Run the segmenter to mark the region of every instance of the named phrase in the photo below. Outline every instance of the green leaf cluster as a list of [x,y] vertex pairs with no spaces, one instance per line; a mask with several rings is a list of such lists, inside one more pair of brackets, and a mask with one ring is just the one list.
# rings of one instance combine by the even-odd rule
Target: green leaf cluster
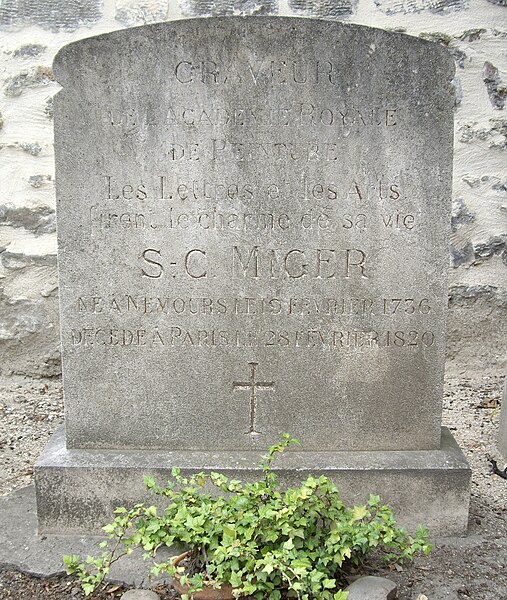
[[[143,548],[145,558],[153,560],[152,574],[157,575],[164,573],[180,577],[181,583],[189,586],[190,594],[206,586],[217,587],[225,583],[231,584],[235,598],[250,596],[258,600],[279,600],[283,597],[303,599],[345,600],[348,594],[341,589],[350,566],[359,566],[373,551],[391,561],[410,559],[418,552],[426,554],[431,550],[426,529],[421,526],[413,537],[397,526],[391,508],[380,503],[380,497],[372,495],[366,505],[348,507],[342,502],[337,487],[329,478],[309,476],[299,486],[282,490],[272,466],[275,456],[297,441],[285,433],[281,440],[270,448],[262,460],[263,479],[245,483],[215,472],[184,477],[178,468],[172,469],[172,480],[164,487],[159,487],[152,477],[145,478],[146,485],[155,494],[166,499],[167,505],[161,512],[156,507],[139,504],[130,509],[122,507],[115,509],[115,520],[104,527],[112,547],[97,558],[89,557],[83,564],[78,556],[66,556],[67,573],[76,573],[87,595],[102,581],[114,561],[138,547]],[[169,561],[157,562],[158,549],[182,544],[190,550],[189,560],[190,571]]]

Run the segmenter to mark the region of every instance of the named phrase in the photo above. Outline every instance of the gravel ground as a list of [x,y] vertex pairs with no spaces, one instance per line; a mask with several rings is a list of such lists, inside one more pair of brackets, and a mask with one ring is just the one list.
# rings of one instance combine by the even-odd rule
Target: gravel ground
[[[387,571],[379,571],[397,581],[400,600],[507,600],[507,480],[491,473],[488,454],[497,459],[501,469],[506,465],[496,450],[496,442],[503,377],[496,373],[472,375],[449,368],[446,380],[444,400],[443,423],[451,429],[465,452],[473,471],[469,535],[465,538],[451,538],[436,541],[436,547],[430,557]],[[0,415],[3,426],[0,432],[0,496],[32,482],[34,461],[57,426],[63,419],[63,409],[61,381],[57,379],[31,379],[18,377],[0,379]],[[0,574],[0,598],[61,600],[69,598],[85,598],[75,582],[64,576],[41,579],[4,569]],[[119,597],[126,590],[111,583],[91,598],[110,599]],[[172,589],[159,588],[162,600],[171,600],[176,597]]]

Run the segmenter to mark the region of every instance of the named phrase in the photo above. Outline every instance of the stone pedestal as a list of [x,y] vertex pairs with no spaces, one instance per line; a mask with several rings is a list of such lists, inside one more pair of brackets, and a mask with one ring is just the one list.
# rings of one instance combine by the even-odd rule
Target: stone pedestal
[[[183,473],[218,471],[243,481],[262,477],[258,452],[187,452],[91,450],[66,450],[64,427],[54,434],[36,465],[35,472],[39,533],[82,533],[99,532],[102,525],[112,520],[114,508],[119,505],[130,505],[140,501],[153,503],[158,499],[146,491],[143,480],[144,475],[153,475],[161,485],[169,479],[172,466],[181,467]],[[336,482],[345,501],[349,503],[365,503],[371,493],[380,495],[383,502],[391,505],[400,523],[413,531],[420,522],[429,528],[431,535],[462,535],[467,531],[470,470],[463,454],[449,431],[443,427],[440,450],[426,451],[315,452],[291,451],[278,457],[274,469],[284,486],[296,485],[309,474],[324,474]]]

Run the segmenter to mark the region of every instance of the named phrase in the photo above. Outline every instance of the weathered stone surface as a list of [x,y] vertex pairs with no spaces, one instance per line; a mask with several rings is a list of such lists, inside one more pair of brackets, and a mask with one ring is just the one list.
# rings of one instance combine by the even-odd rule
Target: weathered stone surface
[[100,18],[102,13],[102,0],[65,0],[2,0],[0,7],[0,27],[20,26],[32,24],[54,31],[66,30],[71,31],[83,26],[92,24]]
[[463,69],[464,69],[465,65],[465,61],[467,58],[467,56],[465,52],[459,48],[453,47],[449,47],[448,50],[451,55],[454,59],[458,68]]
[[370,576],[366,576],[358,579],[348,586],[347,590],[349,593],[347,600],[394,600],[397,595],[397,587],[394,582],[386,578]]
[[19,269],[23,269],[28,266],[55,266],[57,261],[56,255],[52,253],[40,252],[35,247],[33,252],[16,251],[16,247],[10,245],[8,249],[4,249],[0,254],[0,263],[7,269],[15,270]]
[[[259,468],[259,453],[252,451],[170,451],[68,450],[65,445],[65,433],[62,427],[53,437],[36,464],[35,473],[39,527],[41,533],[74,533],[99,532],[102,525],[110,521],[113,509],[120,505],[131,505],[141,501],[152,504],[158,500],[145,490],[143,475],[153,475],[162,484],[169,480],[172,465],[180,467],[183,474],[214,471],[220,471],[235,479],[246,481],[262,478],[262,472]],[[413,531],[423,522],[430,530],[432,535],[462,535],[467,529],[470,470],[465,458],[448,430],[443,428],[441,449],[430,451],[385,451],[345,452],[291,451],[277,458],[274,469],[283,485],[296,486],[309,474],[323,474],[335,480],[346,503],[365,503],[372,492],[379,494],[382,500],[393,507],[398,522]]]
[[53,96],[51,96],[46,102],[45,109],[44,107],[44,112],[48,119],[52,119],[53,117]]
[[39,156],[43,149],[39,142],[35,141],[36,142],[24,142],[4,143],[0,143],[0,150],[3,148],[14,148],[19,149],[28,154],[32,156]]
[[487,143],[488,148],[496,150],[505,150],[507,147],[507,119],[496,118],[494,119],[489,119],[488,126],[484,127],[479,125],[475,122],[471,123],[464,123],[458,130],[459,141],[466,144],[473,143],[478,143],[482,145],[483,141]]
[[357,4],[357,0],[289,0],[289,5],[296,14],[304,14],[305,16],[322,17],[330,17],[341,18],[349,16],[355,11]]
[[[55,376],[61,372],[59,356],[58,313],[58,300],[55,293],[50,291],[52,277],[54,286],[56,286],[56,269],[54,265],[52,267],[40,266],[31,267],[31,285],[40,278],[49,282],[43,298],[39,293],[39,298],[12,298],[0,290],[0,374],[5,375],[12,373],[28,374],[34,376]],[[16,290],[18,296],[24,293],[24,287],[30,285],[30,277],[20,269],[18,276],[9,277],[9,282]],[[0,246],[0,259],[2,254]]]
[[470,42],[474,42],[480,39],[485,34],[487,30],[483,28],[474,28],[464,31],[459,37],[460,40]]
[[206,17],[211,16],[215,17],[220,16],[232,16],[263,15],[274,14],[278,8],[278,0],[180,0],[181,12],[186,16],[197,16]]
[[[37,534],[37,521],[34,486],[28,486],[0,498],[0,567],[16,568],[23,572],[44,577],[60,574],[64,571],[62,557],[66,554],[78,554],[84,557],[91,555],[97,556],[102,552],[98,544],[105,536],[102,530],[99,535],[74,535],[70,534],[45,536]],[[150,563],[142,558],[142,552],[136,551],[111,565],[111,570],[106,579],[140,587],[150,587]],[[171,548],[171,555],[178,554],[179,548]],[[169,581],[169,576],[160,578],[160,582]],[[162,561],[167,558],[165,552]]]
[[25,44],[15,50],[13,54],[14,57],[31,58],[37,56],[42,53],[46,50],[46,46],[39,44]]
[[42,146],[37,142],[21,142],[13,144],[18,147],[25,152],[33,156],[37,156],[41,154],[42,150]]
[[476,304],[479,300],[483,300],[485,304],[490,304],[497,305],[504,309],[507,308],[507,295],[500,289],[495,286],[485,285],[477,285],[471,286],[462,285],[458,286],[453,286],[449,291],[449,301],[451,307],[455,306],[464,307],[468,304]]
[[438,32],[422,32],[419,34],[419,38],[438,43],[447,48],[453,39],[453,36],[449,34],[436,31]]
[[286,430],[301,439],[303,451],[288,453],[277,466],[281,480],[289,486],[313,471],[327,474],[338,483],[347,502],[365,501],[372,490],[380,494],[409,529],[424,521],[437,533],[463,533],[467,524],[469,468],[451,436],[440,428],[445,339],[447,226],[450,216],[450,182],[454,65],[445,50],[427,42],[382,31],[315,20],[250,17],[164,23],[84,40],[65,47],[55,59],[55,72],[62,89],[54,100],[61,312],[67,434],[58,432],[36,464],[36,483],[40,531],[86,531],[107,520],[113,507],[145,499],[142,474],[151,473],[165,479],[174,465],[188,472],[218,470],[243,479],[259,478],[259,452]]
[[498,442],[498,448],[503,457],[507,460],[507,375],[504,385],[504,389],[501,412],[500,417],[499,427]]
[[[505,369],[505,341],[507,337],[507,321],[506,317],[507,303],[507,292],[499,286],[481,285],[460,285],[451,287],[449,291],[448,339],[447,356],[449,360],[462,365],[462,369],[466,369],[471,372],[483,373],[485,369]],[[474,350],[476,342],[482,335],[484,331],[488,331],[488,343],[483,346],[480,352]]]
[[469,210],[464,201],[463,198],[456,198],[453,202],[451,216],[451,227],[453,232],[455,232],[461,227],[468,224],[472,223],[475,219],[475,213]]
[[20,96],[26,88],[44,86],[54,80],[52,70],[44,65],[40,65],[28,71],[23,71],[9,79],[8,79],[4,88],[4,94],[7,96]]
[[472,242],[466,242],[466,243],[458,247],[453,244],[450,245],[450,252],[451,266],[454,268],[458,268],[463,265],[473,262],[474,254],[474,250]]
[[455,77],[453,81],[453,85],[455,92],[455,99],[454,106],[456,110],[459,106],[460,106],[463,99],[463,92],[462,88],[461,81],[459,78]]
[[28,180],[29,184],[34,188],[38,188],[42,187],[52,181],[52,176],[49,174],[39,174],[35,175],[31,175]]
[[116,19],[127,26],[137,25],[150,23],[166,19],[168,10],[169,0],[116,0]]
[[285,430],[300,438],[305,451],[439,449],[447,281],[446,277],[452,135],[452,60],[440,46],[398,34],[336,23],[266,17],[166,23],[79,41],[61,50],[54,64],[62,89],[55,98],[62,335],[69,447],[226,451],[259,451]]
[[500,79],[498,68],[486,60],[483,69],[483,79],[493,108],[500,110],[504,109],[507,95],[507,88]]
[[389,15],[400,13],[415,13],[423,11],[428,11],[438,13],[452,12],[466,9],[468,6],[468,0],[375,0],[375,4],[385,13]]
[[486,241],[476,243],[474,248],[475,258],[475,263],[480,264],[486,260],[496,256],[500,256],[501,260],[507,267],[507,234],[504,235],[494,236]]
[[[55,214],[55,210],[45,205],[39,205],[32,207],[16,207],[9,205],[4,205],[0,204],[0,222],[5,226],[18,227],[22,227],[29,231],[31,231],[37,235],[41,235],[45,233],[52,233],[56,231]],[[37,187],[43,184],[42,175],[40,180],[37,179],[31,184]]]

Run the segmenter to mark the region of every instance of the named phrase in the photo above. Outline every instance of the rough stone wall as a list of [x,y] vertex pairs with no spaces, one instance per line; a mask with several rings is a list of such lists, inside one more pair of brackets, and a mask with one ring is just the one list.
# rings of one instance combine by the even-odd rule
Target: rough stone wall
[[232,15],[288,15],[334,19],[394,30],[429,39],[444,45],[456,60],[456,129],[450,284],[449,357],[466,367],[482,370],[501,363],[505,357],[507,286],[507,0],[0,0],[0,373],[57,374],[60,369],[56,257],[54,171],[52,141],[52,97],[58,90],[51,69],[52,59],[60,47],[79,38],[146,23],[190,17]]

